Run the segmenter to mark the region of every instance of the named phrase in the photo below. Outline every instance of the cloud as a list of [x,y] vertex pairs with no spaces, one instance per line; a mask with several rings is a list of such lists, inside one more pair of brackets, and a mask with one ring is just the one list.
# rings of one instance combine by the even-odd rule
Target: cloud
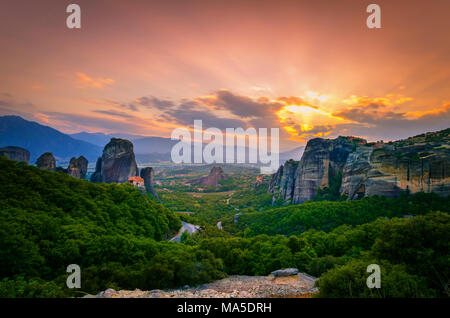
[[128,114],[129,113],[113,110],[93,110],[93,112],[110,116],[122,118],[135,119],[139,119],[138,117]]
[[252,99],[251,97],[233,94],[232,92],[225,90],[218,90],[213,95],[204,97],[199,97],[198,100],[211,107],[218,110],[227,110],[237,116],[246,118],[255,117],[263,117],[270,113],[275,111],[283,106],[283,103],[272,101],[266,98],[260,98],[257,100]]
[[148,96],[150,97],[142,97],[135,100],[136,103],[143,106],[152,108],[163,109],[169,108],[175,106],[174,102],[168,99],[159,99],[153,96]]
[[238,119],[218,117],[211,112],[204,111],[200,110],[188,109],[172,109],[164,113],[161,117],[162,118],[173,123],[175,122],[182,126],[193,126],[195,120],[202,120],[204,128],[215,127],[221,129],[231,128],[246,127],[247,123],[243,121]]
[[398,113],[391,111],[375,111],[371,109],[365,110],[363,109],[351,108],[344,110],[334,113],[333,112],[333,116],[361,123],[366,123],[371,124],[376,123],[381,120],[405,119],[406,113]]
[[352,120],[352,123],[339,124],[334,127],[333,135],[350,135],[366,137],[371,140],[393,140],[406,138],[411,136],[430,131],[435,131],[445,129],[450,127],[450,103],[444,104],[442,108],[434,111],[430,111],[422,115],[415,117],[410,117],[405,113],[396,113],[391,111],[381,112],[372,112],[354,109],[350,110],[342,111],[335,115]]
[[106,86],[111,85],[115,83],[115,80],[108,78],[93,78],[84,73],[80,72],[76,72],[75,74],[76,78],[76,82],[79,87],[87,87],[98,88],[100,89],[105,87]]

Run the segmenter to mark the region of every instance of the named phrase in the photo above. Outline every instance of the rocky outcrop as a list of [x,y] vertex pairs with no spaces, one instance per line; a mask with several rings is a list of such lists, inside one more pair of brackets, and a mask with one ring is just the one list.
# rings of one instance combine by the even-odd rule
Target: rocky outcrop
[[46,152],[39,157],[36,162],[37,167],[44,170],[55,171],[56,169],[56,161],[52,153],[48,152]]
[[116,183],[123,183],[128,182],[128,179],[133,176],[138,176],[138,170],[133,149],[133,145],[130,141],[116,138],[112,138],[110,142],[104,147],[103,153],[101,159],[97,160],[96,169],[95,173],[91,176],[91,181],[95,182]]
[[450,166],[447,147],[437,147],[424,143],[414,143],[406,145],[401,142],[390,144],[381,144],[374,147],[360,147],[353,153],[349,157],[343,171],[343,177],[341,189],[341,193],[351,199],[356,199],[365,196],[381,195],[393,198],[399,196],[401,192],[406,191],[413,193],[420,192],[432,192],[444,195],[450,195]]
[[76,157],[71,158],[69,165],[67,169],[67,174],[68,174],[76,178],[85,179],[87,172],[88,165],[88,161],[85,157],[81,156],[77,159]]
[[346,162],[348,156],[355,147],[355,143],[366,143],[361,139],[357,139],[350,137],[340,137],[332,140],[319,138],[312,139],[308,142],[300,162],[292,160],[287,161],[273,176],[269,186],[269,193],[274,193],[273,200],[280,199],[287,203],[300,203],[314,199],[317,194],[319,188],[328,187],[330,174],[342,170]]
[[339,137],[332,140],[317,138],[310,140],[307,144],[306,148],[299,165],[296,175],[294,193],[292,199],[292,203],[298,204],[310,200],[314,199],[317,194],[319,188],[329,187],[329,173],[334,173],[342,170],[347,160],[348,155],[355,149],[355,142],[366,142],[363,140],[355,140],[349,137]]
[[95,182],[97,183],[102,182],[102,162],[102,158],[100,157],[97,159],[95,171],[91,176],[90,180],[91,182]]
[[14,146],[8,146],[6,147],[0,148],[0,156],[2,156],[6,157],[11,160],[19,161],[29,163],[30,159],[30,152],[27,150],[23,148]]
[[290,159],[283,165],[281,165],[277,172],[273,175],[270,181],[268,189],[268,193],[273,193],[272,204],[276,199],[281,199],[286,203],[291,202],[293,197],[295,188],[296,172],[299,165],[299,161],[295,161]]
[[218,166],[214,166],[211,170],[208,176],[205,176],[198,179],[192,180],[191,179],[190,183],[199,185],[207,187],[213,187],[218,188],[219,186],[219,181],[227,178],[227,176],[224,172],[222,168]]
[[108,289],[95,295],[86,295],[85,298],[187,298],[269,298],[299,297],[303,298],[310,297],[318,292],[318,288],[315,286],[316,278],[304,273],[300,273],[286,277],[276,277],[272,275],[264,276],[230,276],[224,279],[194,287],[186,286],[180,289],[143,291],[139,290],[123,290],[117,291],[113,289]]
[[145,186],[146,191],[150,193],[155,197],[158,198],[158,196],[156,192],[153,187],[154,172],[152,167],[147,167],[140,170],[140,177],[143,178]]
[[289,268],[285,269],[282,269],[274,271],[271,274],[275,277],[286,277],[296,275],[300,272],[299,271],[297,268]]
[[351,199],[377,195],[391,197],[398,197],[403,191],[416,192],[432,192],[447,196],[450,194],[450,128],[443,131],[425,134],[394,142],[386,143],[381,142],[369,143],[362,139],[353,137],[342,137],[332,140],[318,138],[310,140],[307,145],[304,153],[294,173],[292,168],[296,162],[287,162],[273,175],[269,185],[269,192],[274,194],[273,201],[280,198],[287,203],[301,203],[307,200],[314,199],[320,189],[330,186],[330,181],[337,176],[342,176],[338,195],[344,195]]

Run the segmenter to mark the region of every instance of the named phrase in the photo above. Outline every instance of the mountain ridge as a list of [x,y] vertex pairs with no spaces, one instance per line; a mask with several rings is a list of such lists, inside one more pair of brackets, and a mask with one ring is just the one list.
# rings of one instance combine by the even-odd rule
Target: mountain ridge
[[42,125],[36,122],[26,120],[19,116],[2,116],[0,119],[0,147],[13,146],[25,148],[30,152],[30,162],[34,163],[39,156],[46,152],[52,152],[59,163],[68,163],[72,157],[77,157],[81,155],[85,156],[90,161],[95,161],[101,152],[101,148],[95,145],[82,141],[74,139],[68,135],[61,132],[49,126]]

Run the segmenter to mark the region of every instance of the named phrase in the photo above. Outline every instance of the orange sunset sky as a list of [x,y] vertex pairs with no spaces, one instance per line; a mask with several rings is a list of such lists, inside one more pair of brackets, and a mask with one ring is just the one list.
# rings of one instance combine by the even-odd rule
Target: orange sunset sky
[[[69,133],[84,131],[90,132],[121,133],[169,137],[173,129],[179,127],[192,127],[194,119],[202,119],[204,128],[280,127],[281,149],[287,149],[304,144],[311,137],[335,137],[341,135],[357,135],[372,141],[398,139],[425,132],[448,128],[450,120],[450,1],[377,0],[331,1],[202,0],[140,1],[88,0],[54,1],[0,0],[0,115],[18,115]],[[66,28],[66,6],[74,2],[81,6],[82,27],[79,31]],[[366,24],[366,6],[375,2],[381,6],[382,29],[367,29]]]

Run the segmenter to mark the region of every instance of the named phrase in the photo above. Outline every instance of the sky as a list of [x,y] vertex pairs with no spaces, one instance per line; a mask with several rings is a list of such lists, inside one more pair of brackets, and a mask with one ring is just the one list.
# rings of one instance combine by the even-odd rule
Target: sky
[[[340,135],[360,136],[370,141],[402,139],[420,133],[448,128],[450,119],[450,1],[378,0],[303,1],[231,0],[149,0],[145,1],[83,0],[0,0],[0,115],[17,115],[53,127],[66,133],[86,132],[121,133],[168,137],[175,128],[183,127],[192,128],[194,120],[202,119],[204,128],[280,128],[280,149],[288,149],[302,145],[313,137],[334,138]],[[71,2],[81,6],[81,29],[67,29],[66,24],[66,8]],[[366,7],[373,2],[381,7],[381,29],[368,29]]]

